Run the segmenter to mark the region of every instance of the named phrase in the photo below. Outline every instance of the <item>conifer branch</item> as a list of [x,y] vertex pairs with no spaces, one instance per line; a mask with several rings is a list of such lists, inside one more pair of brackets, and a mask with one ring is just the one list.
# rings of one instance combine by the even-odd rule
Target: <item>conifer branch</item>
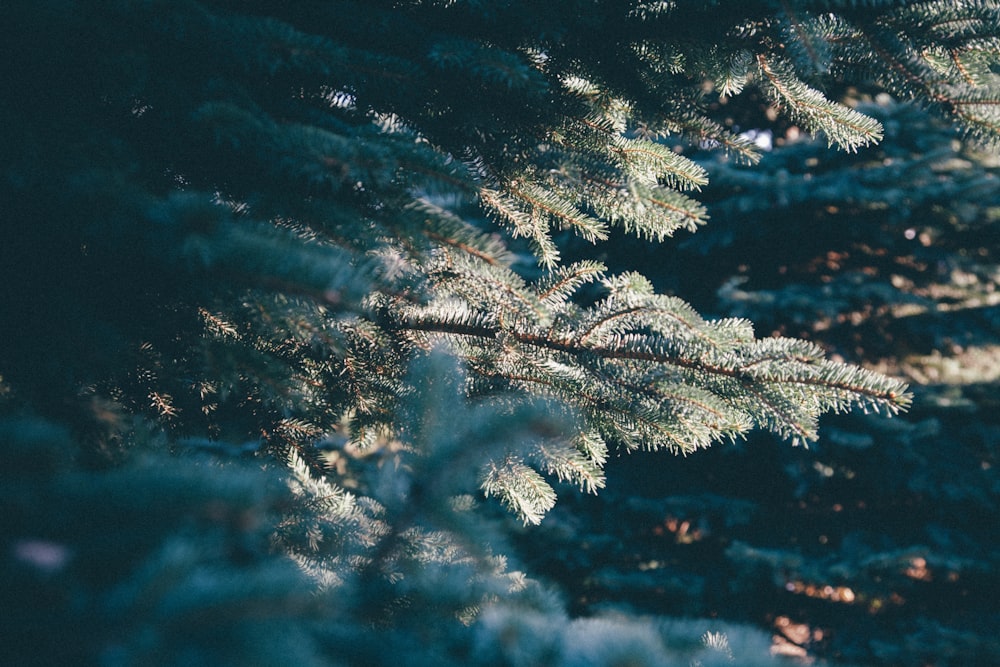
[[799,15],[790,5],[787,0],[780,0],[785,20],[790,28],[789,38],[786,50],[793,50],[802,52],[806,56],[802,59],[808,65],[807,70],[810,74],[820,74],[827,71],[830,59],[828,46],[822,38],[822,34],[817,34],[812,25],[806,25],[815,23],[816,19],[808,14]]
[[652,185],[662,182],[680,189],[698,189],[708,183],[704,169],[688,159],[675,153],[663,145],[639,139],[629,139],[618,136],[608,150],[621,159],[623,170],[639,181]]
[[[714,439],[726,433],[744,432],[748,424],[741,415],[743,410],[756,415],[754,421],[783,434],[807,441],[815,438],[815,419],[823,409],[842,409],[852,404],[870,405],[895,412],[909,404],[909,396],[901,383],[852,367],[823,360],[815,347],[780,339],[744,341],[735,348],[720,347],[690,322],[677,320],[708,348],[693,347],[684,353],[685,344],[664,337],[628,332],[629,328],[640,326],[635,319],[639,314],[657,319],[664,313],[632,305],[608,318],[633,321],[622,333],[600,335],[602,342],[592,341],[597,327],[584,328],[571,337],[501,327],[482,321],[435,321],[425,317],[394,321],[389,325],[405,330],[429,332],[484,340],[507,341],[533,349],[564,353],[584,374],[568,385],[565,380],[520,375],[520,380],[545,383],[560,396],[584,398],[598,422],[602,411],[619,411],[599,395],[614,385],[666,402],[659,410],[661,416],[642,419],[646,425],[671,442],[678,434],[668,427],[654,425],[664,418],[669,423],[680,418],[666,406],[689,404],[712,415]],[[712,385],[713,401],[722,400],[715,409],[701,400],[668,388],[682,386]],[[777,404],[776,397],[797,387],[810,387],[807,394],[795,391],[796,396],[814,395],[808,400],[796,400],[794,411],[786,401]],[[685,384],[656,385],[657,365],[666,378],[676,377],[670,368],[681,370]],[[634,380],[625,379],[638,370],[619,365],[633,362],[648,364]],[[514,380],[518,376],[500,371],[486,371],[492,376]],[[696,430],[690,424],[682,429],[691,436]],[[738,409],[726,419],[724,410]],[[594,365],[593,359],[612,366]],[[480,355],[477,367],[486,359]],[[710,331],[712,322],[702,327]]]
[[[760,160],[760,153],[758,148],[751,140],[736,134],[712,120],[696,115],[686,115],[672,120],[679,130],[698,144],[711,149],[720,148],[746,164],[757,164]],[[755,61],[752,55],[746,52],[746,71],[744,76],[750,78],[749,69]],[[724,94],[725,87],[719,91]]]
[[[578,210],[571,202],[561,199],[556,193],[533,184],[511,184],[506,187],[514,196],[528,203],[533,211],[540,211],[561,225],[575,230],[585,239],[589,241],[603,240],[607,238],[607,231],[605,225],[600,221],[594,219]],[[533,235],[538,234],[539,225],[535,223],[532,230]]]
[[606,271],[606,267],[601,263],[592,261],[581,261],[571,265],[558,267],[553,271],[548,273],[537,286],[539,300],[551,306],[556,307],[564,302],[582,285],[597,279]]
[[842,148],[853,152],[859,147],[879,142],[883,135],[882,127],[877,121],[846,107],[829,101],[818,91],[807,86],[796,78],[793,70],[780,60],[758,53],[757,62],[762,73],[779,100],[785,103],[790,114],[799,119],[811,130],[823,130],[830,142],[840,144]]

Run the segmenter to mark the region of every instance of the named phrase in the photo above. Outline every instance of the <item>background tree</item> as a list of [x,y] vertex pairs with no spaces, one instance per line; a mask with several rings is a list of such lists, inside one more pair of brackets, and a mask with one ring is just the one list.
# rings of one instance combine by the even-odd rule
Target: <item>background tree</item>
[[[752,142],[712,118],[711,102],[736,94],[751,81],[795,121],[850,152],[876,142],[884,131],[878,121],[818,93],[819,79],[883,70],[887,88],[953,116],[975,140],[995,140],[997,8],[991,3],[855,6],[823,3],[606,3],[339,2],[322,4],[196,2],[103,4],[48,2],[10,7],[3,31],[11,82],[0,115],[10,134],[2,187],[8,224],[1,307],[10,332],[0,362],[7,412],[67,425],[80,445],[80,464],[98,468],[124,460],[142,444],[290,462],[295,507],[274,535],[305,569],[330,586],[347,578],[380,606],[350,608],[362,618],[406,619],[389,611],[432,590],[442,608],[459,615],[496,592],[494,582],[450,599],[439,586],[418,585],[441,561],[492,562],[466,538],[478,529],[442,509],[480,489],[503,500],[524,522],[537,522],[554,503],[553,478],[596,490],[610,447],[689,452],[762,426],[794,441],[814,440],[819,414],[856,405],[893,412],[910,400],[902,382],[827,359],[812,342],[756,337],[745,319],[705,320],[681,300],[656,293],[647,279],[635,273],[612,274],[594,260],[563,264],[555,231],[598,242],[614,227],[655,241],[704,223],[704,207],[688,194],[706,184],[706,171],[665,140],[714,145],[738,161],[760,159]],[[449,391],[470,400],[467,438],[440,446],[439,423]],[[442,344],[466,369],[420,360]],[[77,532],[57,532],[45,545],[81,539]],[[12,555],[25,538],[23,525],[8,541]],[[402,588],[368,595],[404,575]],[[17,426],[8,437],[21,442],[28,427]],[[367,661],[380,651],[375,642],[361,652]],[[500,567],[482,581],[505,581]]]

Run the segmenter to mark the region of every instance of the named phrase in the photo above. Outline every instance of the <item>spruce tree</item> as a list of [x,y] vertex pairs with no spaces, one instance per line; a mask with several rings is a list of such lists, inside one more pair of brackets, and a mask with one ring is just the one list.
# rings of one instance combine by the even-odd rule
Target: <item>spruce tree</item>
[[[498,595],[510,576],[474,537],[479,523],[456,509],[474,504],[478,493],[497,497],[526,523],[538,523],[555,501],[553,479],[598,490],[609,450],[652,449],[685,454],[761,427],[795,442],[813,441],[820,414],[857,407],[895,413],[911,399],[903,382],[826,358],[817,344],[756,335],[746,319],[705,319],[680,298],[657,293],[638,272],[611,273],[597,261],[562,262],[566,234],[598,244],[616,229],[657,243],[707,222],[697,195],[709,172],[674,145],[711,147],[731,160],[754,164],[761,157],[751,140],[714,119],[710,105],[753,87],[796,123],[850,153],[882,139],[879,121],[822,94],[825,82],[870,79],[953,120],[969,138],[993,146],[998,139],[997,51],[1000,11],[995,2],[484,2],[49,2],[9,6],[2,34],[9,80],[0,113],[7,134],[2,182],[6,238],[0,251],[5,342],[0,351],[0,383],[6,413],[70,428],[84,468],[115,466],[146,446],[288,465],[293,509],[274,525],[274,541],[320,583],[354,590],[357,613],[412,624],[398,609],[425,604],[468,614]],[[426,584],[434,569],[452,560],[468,564],[475,591]],[[376,665],[377,642],[364,646],[360,660]]]

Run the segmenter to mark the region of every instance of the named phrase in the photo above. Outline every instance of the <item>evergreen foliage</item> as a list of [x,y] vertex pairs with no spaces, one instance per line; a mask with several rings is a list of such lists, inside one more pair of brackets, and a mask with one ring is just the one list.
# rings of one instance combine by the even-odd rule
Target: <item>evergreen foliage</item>
[[[711,178],[702,195],[713,222],[673,250],[670,264],[656,263],[651,253],[620,237],[609,242],[608,256],[641,268],[652,282],[690,296],[700,312],[725,312],[751,319],[761,330],[814,339],[832,354],[873,365],[912,381],[915,405],[903,419],[885,420],[857,414],[824,417],[821,440],[807,451],[789,448],[759,432],[747,442],[674,462],[637,454],[608,461],[608,485],[597,498],[566,498],[519,547],[530,570],[557,579],[581,615],[614,605],[675,615],[724,616],[771,627],[777,650],[861,664],[991,665],[1000,659],[993,591],[998,587],[997,520],[1000,509],[997,480],[1000,301],[997,154],[958,140],[956,130],[912,105],[897,103],[873,88],[848,92],[866,114],[878,118],[887,134],[880,146],[853,154],[829,152],[823,139],[812,139],[779,121],[769,125],[754,100],[726,105],[718,111],[772,141],[757,166],[742,165],[703,152],[697,158]],[[583,553],[575,548],[584,539],[591,547]],[[697,270],[710,257],[711,270]]]
[[[430,401],[431,422],[421,434],[444,444],[423,457],[403,454],[380,471],[379,502],[339,490],[296,461],[289,476],[247,461],[221,460],[213,454],[166,455],[164,436],[137,428],[130,459],[108,470],[86,470],[75,459],[79,446],[64,428],[36,419],[5,419],[0,425],[3,446],[0,471],[0,545],[4,557],[0,586],[5,612],[0,618],[0,660],[11,665],[394,665],[581,665],[593,661],[632,661],[638,664],[732,665],[732,654],[745,655],[747,665],[772,665],[764,633],[738,624],[605,615],[589,619],[569,619],[558,596],[507,567],[504,558],[489,551],[489,545],[503,546],[502,534],[477,510],[471,496],[454,494],[476,484],[454,447],[459,441],[444,410],[461,404],[461,395],[446,391]],[[469,423],[500,435],[524,426],[520,421],[491,414],[470,415]],[[715,634],[722,630],[728,639],[721,645]],[[535,423],[547,416],[535,410]]]
[[[547,654],[554,664],[582,664],[581,624],[570,623],[546,594],[507,571],[475,498],[494,495],[525,523],[538,523],[555,502],[554,482],[599,490],[609,451],[643,449],[688,453],[761,427],[796,443],[816,440],[819,415],[857,407],[894,414],[911,401],[903,382],[826,358],[817,344],[789,338],[758,338],[746,319],[705,319],[680,298],[657,293],[642,274],[610,272],[598,261],[563,262],[564,236],[600,243],[616,229],[655,242],[706,223],[706,208],[696,200],[710,173],[671,142],[714,147],[742,164],[761,160],[752,141],[712,117],[710,104],[753,87],[791,119],[849,152],[872,145],[885,133],[878,119],[823,96],[824,79],[876,75],[890,91],[947,114],[972,138],[993,147],[998,140],[997,6],[994,2],[914,3],[742,2],[307,2],[149,1],[98,3],[47,0],[6,7],[2,39],[9,92],[0,103],[7,155],[0,178],[6,232],[0,255],[5,343],[0,349],[0,376],[10,474],[79,448],[70,472],[50,471],[4,490],[6,560],[73,598],[58,608],[65,619],[94,610],[96,631],[73,625],[81,660],[120,664],[203,662],[267,664],[259,619],[273,619],[289,633],[268,651],[305,664],[382,664],[401,651],[425,651],[413,664],[530,664]],[[593,654],[650,665],[729,651],[717,638],[685,645],[693,632],[608,619],[584,626],[607,640]],[[113,557],[97,554],[78,522],[48,525],[61,506],[101,507],[96,534],[134,531],[143,540]],[[252,544],[250,571],[240,575],[241,559],[208,498],[251,523],[234,531]],[[289,484],[288,491],[255,490],[262,476],[227,459],[252,458]],[[139,522],[127,513],[131,498],[160,499]],[[187,628],[224,633],[227,646],[186,638]],[[137,462],[145,448],[173,451],[169,464]],[[101,620],[119,614],[139,619],[134,630]],[[482,621],[466,632],[453,629],[485,608]],[[333,599],[302,595],[315,587],[340,591]],[[264,597],[262,616],[240,605]],[[65,554],[51,569],[41,553]],[[185,523],[207,511],[208,526]],[[334,617],[323,631],[304,626]]]

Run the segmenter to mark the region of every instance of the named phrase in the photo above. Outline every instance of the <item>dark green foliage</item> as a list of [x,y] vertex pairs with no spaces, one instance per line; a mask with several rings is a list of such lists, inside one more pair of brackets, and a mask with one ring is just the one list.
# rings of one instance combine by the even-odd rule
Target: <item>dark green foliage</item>
[[[0,173],[5,237],[0,249],[4,343],[0,348],[6,475],[44,461],[56,467],[7,487],[6,582],[52,580],[58,618],[75,633],[60,659],[122,664],[248,663],[382,664],[412,654],[411,664],[663,663],[729,660],[721,641],[698,624],[644,623],[631,618],[570,621],[553,598],[505,568],[501,524],[492,527],[479,497],[496,497],[525,523],[538,523],[553,504],[560,481],[590,492],[605,486],[603,467],[611,451],[647,449],[687,454],[761,427],[793,442],[815,441],[820,414],[858,407],[894,414],[911,402],[904,382],[827,358],[811,341],[757,336],[747,319],[708,319],[628,268],[610,273],[600,262],[563,262],[567,235],[594,244],[620,231],[653,242],[701,227],[708,217],[699,197],[711,174],[685,147],[711,146],[741,165],[762,160],[755,143],[722,120],[714,107],[747,89],[779,106],[783,117],[849,152],[869,147],[886,133],[882,122],[820,92],[832,77],[880,76],[888,90],[949,114],[970,138],[997,142],[995,3],[764,3],[345,1],[314,3],[137,0],[100,3],[49,0],[6,7],[0,35],[7,79],[0,109],[6,155]],[[29,605],[17,630],[35,634],[39,610]],[[34,635],[14,648],[22,661],[39,641]],[[117,552],[90,543],[121,534]],[[751,645],[740,664],[766,663]]]
[[0,422],[0,487],[2,570],[0,581],[4,611],[0,624],[4,640],[0,652],[4,664],[40,665],[320,664],[307,620],[324,607],[293,563],[271,552],[270,543],[276,520],[288,509],[290,497],[278,476],[206,459],[175,460],[162,456],[143,456],[125,468],[97,473],[78,470],[71,460],[76,445],[62,429],[39,420],[20,419]]
[[[481,438],[522,431],[526,451],[537,445],[549,415],[527,405],[507,417],[488,407],[469,411],[448,381],[421,405],[430,412],[412,442],[426,447],[423,458],[406,451],[385,459],[373,485],[381,502],[355,496],[316,477],[296,460],[288,477],[247,462],[224,462],[200,452],[166,457],[161,437],[133,442],[133,460],[110,471],[82,471],[71,458],[78,447],[63,429],[41,420],[25,418],[0,421],[0,517],[2,661],[18,665],[393,665],[402,658],[411,665],[578,665],[590,659],[630,659],[639,664],[730,664],[733,653],[747,656],[744,664],[771,665],[764,634],[738,625],[618,616],[570,620],[556,595],[506,567],[505,559],[489,550],[504,543],[497,526],[475,510],[475,500],[458,492],[476,485],[467,459],[483,460],[466,442],[448,420],[459,416]],[[496,441],[492,446],[509,451],[516,440]]]

